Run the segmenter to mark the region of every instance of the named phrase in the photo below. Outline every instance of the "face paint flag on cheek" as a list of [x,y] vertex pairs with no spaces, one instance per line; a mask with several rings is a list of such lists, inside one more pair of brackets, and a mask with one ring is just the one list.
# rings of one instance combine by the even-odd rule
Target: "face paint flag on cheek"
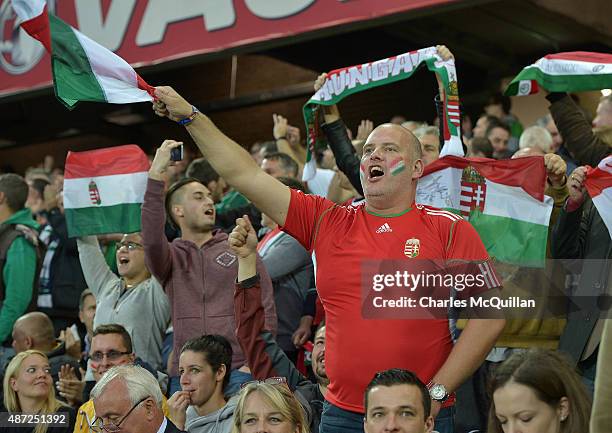
[[395,159],[397,160],[392,161],[389,168],[390,168],[390,172],[393,176],[397,175],[406,169],[405,164],[402,158]]
[[360,178],[362,181],[366,178],[366,174],[364,164],[360,164]]

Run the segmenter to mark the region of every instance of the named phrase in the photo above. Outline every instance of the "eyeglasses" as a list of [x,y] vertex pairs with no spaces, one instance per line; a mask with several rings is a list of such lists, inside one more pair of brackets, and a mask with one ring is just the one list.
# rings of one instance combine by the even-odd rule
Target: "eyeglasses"
[[111,433],[115,433],[121,431],[121,425],[128,417],[136,407],[148,399],[151,396],[146,396],[134,405],[120,421],[116,424],[112,420],[107,424],[103,424],[103,419],[100,417],[96,417],[90,426],[91,430],[95,433],[104,433],[102,432]]
[[142,249],[144,248],[142,244],[136,242],[128,241],[123,241],[125,242],[120,242],[118,245],[118,250],[124,247],[126,247],[129,251],[133,251],[137,249]]
[[106,357],[110,361],[115,361],[121,358],[122,356],[131,354],[131,352],[123,352],[112,350],[108,352],[98,352],[100,351],[95,352],[90,355],[90,359],[95,362],[100,362]]
[[241,385],[241,389],[242,389],[252,384],[264,384],[281,385],[288,386],[287,383],[287,379],[284,377],[272,377],[262,380],[255,380],[246,382]]

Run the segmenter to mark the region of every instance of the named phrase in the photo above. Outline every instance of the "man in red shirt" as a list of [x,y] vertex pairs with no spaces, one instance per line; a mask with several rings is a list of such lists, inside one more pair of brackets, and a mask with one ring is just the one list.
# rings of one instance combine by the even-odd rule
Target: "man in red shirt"
[[[246,197],[309,250],[314,251],[317,265],[317,288],[325,308],[327,329],[326,366],[330,382],[321,423],[321,433],[363,432],[363,393],[370,378],[378,371],[393,368],[402,368],[413,371],[430,387],[432,398],[432,416],[437,417],[443,404],[449,405],[448,396],[482,363],[504,326],[506,320],[469,320],[456,344],[452,344],[447,320],[365,320],[362,316],[361,276],[360,267],[364,259],[408,259],[416,256],[427,259],[455,259],[478,260],[488,267],[488,256],[475,230],[459,216],[414,203],[417,182],[423,171],[420,144],[414,135],[401,126],[388,124],[377,127],[368,137],[361,162],[361,176],[366,204],[356,207],[341,207],[325,199],[293,191],[258,168],[247,151],[220,132],[209,118],[199,112],[170,87],[157,87],[154,107],[155,113],[185,125],[204,156],[227,182]],[[453,432],[452,408],[445,408],[437,420],[435,429],[442,433]]]

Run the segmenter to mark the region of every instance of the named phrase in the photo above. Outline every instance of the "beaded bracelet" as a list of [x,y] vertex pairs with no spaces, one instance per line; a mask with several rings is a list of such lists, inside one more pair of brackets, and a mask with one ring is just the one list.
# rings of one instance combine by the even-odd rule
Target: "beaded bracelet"
[[192,105],[192,111],[191,115],[185,118],[178,121],[176,122],[180,125],[184,126],[188,125],[193,122],[196,116],[199,111],[196,107]]

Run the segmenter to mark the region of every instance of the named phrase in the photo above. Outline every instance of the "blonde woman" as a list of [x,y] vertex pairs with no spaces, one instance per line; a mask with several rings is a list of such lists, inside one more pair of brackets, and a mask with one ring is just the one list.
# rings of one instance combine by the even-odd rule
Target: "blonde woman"
[[237,405],[234,414],[232,433],[253,433],[257,432],[276,433],[309,433],[302,407],[282,378],[271,378],[264,381],[255,381],[246,383],[240,393]]
[[[2,432],[37,433],[67,433],[72,432],[74,426],[75,414],[74,410],[56,399],[53,387],[48,358],[44,353],[36,350],[27,350],[16,355],[7,366],[3,383],[4,389],[4,405],[11,416],[9,420],[15,427],[2,428]],[[40,421],[58,422],[57,425],[46,424]],[[22,414],[32,414],[31,417],[18,416]],[[33,424],[24,424],[23,421],[33,421]]]

